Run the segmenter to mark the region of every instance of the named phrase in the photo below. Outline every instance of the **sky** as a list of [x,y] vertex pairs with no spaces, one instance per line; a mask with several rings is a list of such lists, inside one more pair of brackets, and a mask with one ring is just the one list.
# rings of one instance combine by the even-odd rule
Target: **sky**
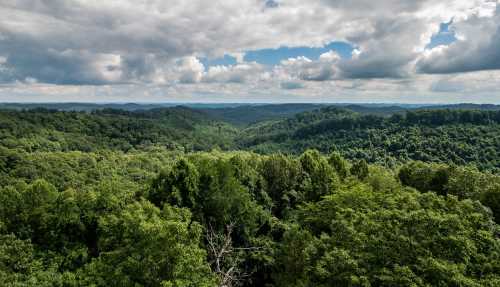
[[0,102],[155,102],[274,103],[287,102],[370,103],[500,103],[500,0],[271,0],[193,0],[187,1],[151,0],[0,0]]

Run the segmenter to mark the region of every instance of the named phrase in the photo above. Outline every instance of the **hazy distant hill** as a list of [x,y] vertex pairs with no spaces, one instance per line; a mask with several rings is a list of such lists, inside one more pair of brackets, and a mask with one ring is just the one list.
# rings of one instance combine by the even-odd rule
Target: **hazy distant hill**
[[420,108],[418,109],[428,109],[426,110],[435,109],[453,109],[474,110],[500,110],[500,105],[488,104],[479,104],[465,103],[461,103],[463,104],[443,105],[433,105]]
[[245,105],[237,107],[202,109],[207,113],[218,119],[237,125],[244,125],[264,121],[282,119],[307,111],[318,109],[326,105],[314,104],[269,104],[267,105]]
[[117,109],[131,111],[174,107],[179,106],[184,106],[197,109],[227,108],[228,108],[244,105],[242,104],[227,104],[195,103],[191,104],[187,103],[0,103],[0,109],[14,109],[19,110],[40,108],[64,111],[90,111],[106,109]]
[[319,109],[323,107],[330,106],[338,107],[356,112],[362,114],[368,114],[384,116],[389,116],[395,113],[404,113],[409,110],[467,109],[484,110],[500,110],[500,105],[484,104],[430,105],[388,104],[310,104],[300,103],[278,104],[252,104],[230,103],[184,103],[180,104],[174,103],[109,103],[105,104],[89,103],[0,103],[0,109],[8,109],[23,110],[40,108],[64,111],[82,111],[89,112],[97,110],[110,109],[116,109],[128,111],[136,111],[176,107],[177,106],[182,106],[202,111],[213,118],[230,123],[237,126],[248,125],[264,121],[285,119],[300,113]]

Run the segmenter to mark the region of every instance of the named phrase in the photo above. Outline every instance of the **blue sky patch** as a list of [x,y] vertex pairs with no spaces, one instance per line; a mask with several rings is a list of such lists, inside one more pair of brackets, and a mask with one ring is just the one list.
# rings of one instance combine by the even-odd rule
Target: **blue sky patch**
[[244,59],[246,61],[254,61],[261,64],[270,65],[277,65],[283,60],[290,58],[295,58],[300,56],[304,56],[312,60],[317,60],[320,55],[331,50],[335,51],[343,58],[351,58],[351,54],[354,48],[349,44],[345,42],[331,42],[331,43],[321,48],[299,47],[282,47],[275,49],[265,49],[246,52]]
[[273,0],[266,0],[265,5],[266,7],[271,8],[275,8],[279,7],[279,3],[277,1]]
[[441,23],[439,32],[431,37],[431,41],[430,42],[426,47],[426,49],[431,49],[440,45],[448,45],[456,41],[457,39],[455,35],[455,31],[449,29],[450,26],[453,22],[453,20],[448,21],[450,22],[445,23]]
[[[335,51],[343,58],[351,58],[354,47],[348,43],[344,42],[332,42],[320,48],[302,47],[282,47],[275,49],[265,49],[249,51],[245,52],[244,60],[248,62],[256,62],[260,64],[271,66],[278,65],[283,60],[303,56],[313,60],[317,60],[321,54],[325,53],[331,50]],[[202,64],[207,68],[212,66],[223,65],[225,66],[237,64],[236,58],[229,55],[224,55],[224,57],[212,59],[204,57],[199,59]]]

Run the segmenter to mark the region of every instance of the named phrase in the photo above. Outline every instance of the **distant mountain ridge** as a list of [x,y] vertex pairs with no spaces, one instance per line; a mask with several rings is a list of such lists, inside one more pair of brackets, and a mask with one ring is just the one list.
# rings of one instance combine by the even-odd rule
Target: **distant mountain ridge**
[[477,110],[500,110],[500,105],[488,104],[476,104],[468,103],[448,105],[426,105],[404,104],[354,104],[344,103],[330,104],[298,103],[270,104],[258,103],[254,104],[238,103],[105,103],[101,104],[97,103],[0,103],[0,109],[29,110],[40,108],[45,109],[63,111],[77,111],[88,112],[104,110],[145,111],[149,110],[168,109],[182,106],[193,110],[200,111],[204,113],[211,118],[238,126],[244,126],[266,121],[277,120],[281,120],[305,112],[313,111],[326,107],[336,107],[353,111],[362,114],[370,114],[382,116],[389,116],[396,113],[402,114],[410,110],[434,110],[445,109],[458,110],[462,109]]

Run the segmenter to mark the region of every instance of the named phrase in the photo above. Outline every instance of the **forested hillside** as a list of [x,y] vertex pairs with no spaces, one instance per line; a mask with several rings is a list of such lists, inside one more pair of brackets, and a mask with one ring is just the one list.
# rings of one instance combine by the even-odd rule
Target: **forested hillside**
[[[168,104],[138,104],[134,103],[122,104],[115,103],[105,104],[77,103],[0,103],[0,110],[15,110],[19,111],[26,110],[44,109],[49,110],[71,112],[69,111],[88,112],[110,110],[119,110],[133,112],[142,112],[152,110],[158,110],[179,109],[181,106],[197,112],[195,113],[203,113],[214,119],[230,123],[239,126],[243,126],[259,122],[270,120],[283,119],[302,112],[315,110],[327,105],[325,104],[254,104],[250,105],[238,104],[186,104],[182,105]],[[375,112],[386,113],[393,111],[391,108],[382,108],[378,109],[370,107],[364,107],[356,105],[352,105],[347,108],[357,111]],[[401,111],[405,108],[395,107],[396,111]]]
[[0,146],[19,149],[26,151],[69,151],[73,150],[90,151],[101,149],[109,149],[126,151],[132,149],[141,149],[153,146],[162,146],[171,149],[202,150],[209,150],[215,147],[228,148],[232,143],[232,136],[235,132],[235,128],[214,119],[205,113],[197,110],[183,107],[172,107],[174,108],[130,111],[111,109],[96,110],[90,113],[86,112],[64,111],[41,109],[18,111],[0,111]]
[[411,160],[417,160],[461,164],[474,164],[485,170],[498,170],[500,166],[500,111],[459,110],[453,109],[408,111],[404,114],[397,113],[390,116],[364,115],[334,107],[330,107],[315,111],[299,114],[289,119],[252,126],[243,131],[244,136],[240,137],[239,144],[244,148],[263,153],[281,152],[292,153],[299,153],[308,148],[315,148],[323,152],[338,151],[349,159],[364,159],[369,162],[392,166]]
[[[347,158],[354,160],[360,159],[390,167],[395,167],[409,160],[417,160],[461,165],[472,164],[483,170],[500,170],[500,110],[485,105],[484,110],[466,110],[447,107],[443,109],[397,111],[394,107],[371,107],[349,106],[345,108],[327,107],[300,113],[300,109],[309,109],[314,105],[285,105],[280,114],[278,105],[270,106],[231,107],[222,109],[197,109],[178,107],[130,111],[111,109],[102,109],[89,112],[63,111],[40,109],[16,111],[12,110],[0,110],[0,146],[8,149],[27,152],[38,151],[93,151],[105,149],[126,151],[133,150],[146,150],[157,147],[173,150],[193,151],[228,150],[249,150],[259,153],[268,154],[277,152],[299,154],[311,147],[325,153],[337,151]],[[267,118],[279,118],[291,113],[296,115],[283,119],[263,120]],[[237,121],[238,114],[246,115]],[[252,118],[258,122],[249,125]]]
[[304,112],[316,110],[325,105],[315,104],[270,104],[268,105],[245,105],[233,107],[217,108],[207,108],[201,109],[206,113],[220,120],[239,126],[244,126],[264,121],[284,119],[291,116]]
[[131,111],[108,109],[90,112],[44,110],[0,111],[0,286],[59,286],[64,287],[103,286],[184,286],[477,286],[500,286],[500,112],[451,109],[386,114],[360,113],[334,107],[300,113],[287,119],[262,122],[247,126],[233,125],[222,117],[196,109],[174,108]]

